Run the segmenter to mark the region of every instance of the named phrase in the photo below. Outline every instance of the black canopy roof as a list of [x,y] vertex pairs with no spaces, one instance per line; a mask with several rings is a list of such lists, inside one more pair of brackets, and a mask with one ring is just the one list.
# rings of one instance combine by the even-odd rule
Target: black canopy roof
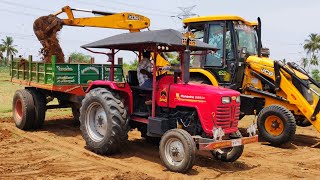
[[[83,48],[103,48],[114,49],[129,50],[136,51],[145,49],[153,51],[157,50],[162,51],[176,51],[185,50],[186,45],[182,44],[182,38],[183,38],[181,33],[175,30],[171,29],[167,29],[163,30],[157,30],[140,32],[132,33],[126,33],[113,36],[100,40],[81,46]],[[218,49],[206,43],[196,40],[196,46],[190,46],[190,50],[196,51],[203,50],[216,50]],[[166,49],[162,49],[163,45]],[[159,49],[160,45],[161,49]]]

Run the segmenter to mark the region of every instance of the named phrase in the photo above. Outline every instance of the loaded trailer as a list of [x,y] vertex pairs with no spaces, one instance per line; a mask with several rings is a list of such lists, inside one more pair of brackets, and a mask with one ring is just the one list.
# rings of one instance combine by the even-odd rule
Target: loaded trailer
[[[111,67],[114,67],[114,73],[113,77],[116,82],[122,82],[124,74],[123,75],[122,64],[117,65],[111,64],[82,64],[60,63],[55,63],[57,58],[53,55],[51,63],[32,61],[32,56],[29,56],[29,60],[13,61],[12,60],[10,72],[12,82],[26,86],[25,89],[16,91],[13,101],[13,117],[18,128],[25,130],[40,128],[43,124],[45,117],[46,110],[60,108],[71,108],[74,118],[76,124],[79,124],[79,118],[80,114],[79,109],[81,105],[81,102],[90,83],[96,80],[109,80],[110,76]],[[46,105],[55,98],[58,100],[59,105]]]

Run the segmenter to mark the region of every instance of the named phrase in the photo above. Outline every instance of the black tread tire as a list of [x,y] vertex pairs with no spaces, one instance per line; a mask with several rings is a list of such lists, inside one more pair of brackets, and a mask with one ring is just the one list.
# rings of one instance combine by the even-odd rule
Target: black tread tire
[[44,95],[42,93],[35,89],[27,89],[32,95],[35,107],[35,118],[33,124],[33,129],[38,129],[42,127],[44,123],[45,119],[46,107],[46,99]]
[[[296,125],[295,118],[291,111],[280,105],[272,105],[266,107],[262,109],[258,115],[257,122],[259,132],[261,137],[265,139],[268,142],[275,146],[277,146],[288,143],[294,139],[296,129]],[[266,130],[265,126],[265,122],[266,118],[271,115],[272,115],[276,116],[281,119],[284,125],[284,129],[282,133],[278,136],[273,136],[269,134]]]
[[78,125],[76,126],[80,125],[80,108],[76,105],[78,104],[73,103],[71,106],[71,107],[73,118],[74,125]]
[[[236,146],[229,149],[232,149],[226,152],[225,152],[222,150],[215,150],[211,151],[211,153],[215,159],[220,160],[218,161],[229,162],[233,162],[240,158],[242,154],[244,149],[244,145],[240,145],[242,146]],[[238,130],[236,133],[232,133],[230,136],[230,139],[234,139],[241,138],[242,136],[240,132]]]
[[302,127],[307,127],[312,125],[310,121],[308,120],[303,116],[295,116],[296,121],[296,125]]
[[[13,99],[13,109],[12,107],[13,114],[13,118],[17,127],[20,129],[25,130],[29,130],[33,128],[32,126],[33,126],[35,115],[35,107],[32,95],[30,92],[25,89],[21,89],[16,91],[14,96]],[[20,100],[22,105],[22,113],[21,120],[17,117],[15,112],[16,110],[16,103],[19,99]]]
[[[96,88],[87,93],[85,97],[82,102],[82,105],[80,109],[80,130],[82,131],[82,135],[86,142],[87,147],[93,151],[98,154],[104,154],[108,155],[116,153],[122,148],[128,137],[129,125],[129,121],[127,112],[127,108],[124,104],[118,93],[104,88]],[[86,122],[86,111],[90,104],[96,102],[103,106],[104,110],[106,111],[109,130],[105,135],[103,139],[99,142],[95,142],[95,141],[91,139],[87,131]]]
[[[171,171],[176,172],[185,173],[189,171],[193,167],[195,160],[196,150],[196,146],[194,141],[190,134],[186,131],[182,129],[172,129],[168,131],[162,136],[160,143],[159,148],[160,157],[165,166]],[[175,166],[169,163],[167,159],[165,157],[165,148],[166,142],[171,138],[176,138],[180,140],[184,147],[185,152],[186,156],[183,162],[180,166]]]

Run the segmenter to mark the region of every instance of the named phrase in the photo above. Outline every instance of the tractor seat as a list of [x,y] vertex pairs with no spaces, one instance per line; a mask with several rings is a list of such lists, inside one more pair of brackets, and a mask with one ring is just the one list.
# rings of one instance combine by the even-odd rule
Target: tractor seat
[[139,86],[139,82],[137,76],[137,71],[135,70],[129,70],[128,72],[128,76],[127,81],[128,79],[128,84],[131,86]]

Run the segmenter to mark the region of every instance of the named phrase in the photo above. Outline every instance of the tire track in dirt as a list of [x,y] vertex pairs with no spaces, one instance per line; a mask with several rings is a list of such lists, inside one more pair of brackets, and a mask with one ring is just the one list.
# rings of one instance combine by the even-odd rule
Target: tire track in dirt
[[133,173],[140,172],[142,176],[146,174],[153,178],[158,178],[160,179],[164,177],[160,173],[156,173],[152,170],[144,169],[138,166],[128,166],[128,164],[120,160],[116,160],[111,158],[105,157],[100,156],[92,152],[87,150],[83,147],[76,146],[66,141],[61,138],[46,136],[39,135],[35,132],[26,132],[18,129],[11,124],[3,123],[2,126],[7,129],[12,133],[43,145],[49,147],[78,158],[87,160],[98,164],[114,170],[114,171],[135,172]]

